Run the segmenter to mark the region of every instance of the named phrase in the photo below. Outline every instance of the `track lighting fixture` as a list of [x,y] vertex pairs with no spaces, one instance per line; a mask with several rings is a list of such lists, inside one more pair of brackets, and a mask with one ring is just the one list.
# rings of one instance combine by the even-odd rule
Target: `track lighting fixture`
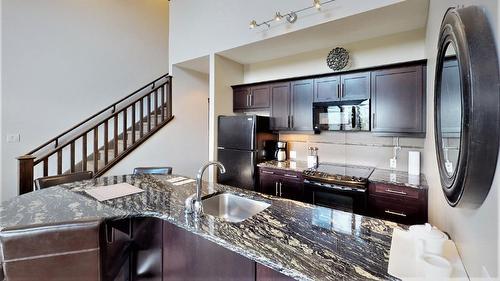
[[254,29],[262,25],[266,25],[269,29],[271,27],[270,23],[275,22],[279,22],[284,18],[286,18],[287,22],[292,24],[296,22],[298,18],[298,14],[305,11],[310,9],[314,9],[321,10],[322,5],[324,5],[328,3],[334,2],[336,0],[329,0],[325,1],[317,0],[313,0],[312,6],[306,7],[302,9],[294,11],[292,11],[286,14],[282,15],[279,11],[275,13],[275,15],[272,19],[258,23],[257,24],[256,20],[252,20],[249,25],[250,29]]

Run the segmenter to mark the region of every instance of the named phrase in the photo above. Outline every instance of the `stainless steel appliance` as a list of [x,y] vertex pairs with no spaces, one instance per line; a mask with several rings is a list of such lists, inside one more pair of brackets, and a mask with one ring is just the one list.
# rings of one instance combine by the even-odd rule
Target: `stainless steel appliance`
[[270,121],[269,117],[265,117],[253,115],[246,115],[242,116],[219,116],[218,123],[218,161],[222,163],[226,168],[226,173],[222,174],[218,174],[218,182],[222,184],[253,190],[256,185],[256,164],[265,161],[274,159],[275,156],[276,142],[279,136],[270,130]]
[[363,100],[343,102],[313,103],[313,111],[314,129],[315,133],[319,133],[321,131],[370,131],[370,99]]
[[307,169],[303,172],[304,184],[304,192],[307,200],[312,204],[359,214],[367,214],[367,192],[368,178],[374,170],[370,167],[355,166],[336,164],[321,164],[316,168]]
[[278,141],[276,145],[277,147],[277,151],[276,149],[275,156],[276,160],[281,162],[286,161],[287,157],[287,144],[286,142]]

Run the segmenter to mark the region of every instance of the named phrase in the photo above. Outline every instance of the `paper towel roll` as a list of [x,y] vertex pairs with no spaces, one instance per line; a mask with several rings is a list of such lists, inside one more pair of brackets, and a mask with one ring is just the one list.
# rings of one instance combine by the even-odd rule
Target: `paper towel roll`
[[408,154],[408,174],[413,175],[420,175],[420,152],[418,151],[409,151]]

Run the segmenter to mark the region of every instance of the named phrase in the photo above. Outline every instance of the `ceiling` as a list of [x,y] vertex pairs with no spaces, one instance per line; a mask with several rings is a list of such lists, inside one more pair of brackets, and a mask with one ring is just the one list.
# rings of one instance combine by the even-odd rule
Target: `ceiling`
[[242,64],[250,64],[284,57],[301,53],[364,40],[425,27],[427,20],[429,0],[407,0],[402,2],[349,17],[331,21],[326,23],[246,45],[232,49],[220,52],[219,54]]
[[201,57],[186,61],[176,64],[174,65],[176,66],[195,71],[207,74],[209,74],[209,56],[205,56]]

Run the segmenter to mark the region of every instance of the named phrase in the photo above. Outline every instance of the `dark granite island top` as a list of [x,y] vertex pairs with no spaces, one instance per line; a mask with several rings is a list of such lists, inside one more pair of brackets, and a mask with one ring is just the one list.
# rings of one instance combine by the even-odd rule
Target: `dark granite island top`
[[[141,175],[137,176],[104,177],[98,179],[53,187],[16,197],[0,204],[0,230],[6,227],[51,222],[61,222],[89,218],[113,219],[140,216],[148,216],[160,218],[215,243],[284,274],[300,280],[396,280],[387,271],[390,246],[393,229],[405,227],[394,223],[288,200],[222,185],[205,186],[203,193],[226,191],[246,197],[268,202],[272,205],[262,212],[240,223],[230,223],[206,214],[198,223],[184,213],[184,200],[195,191],[195,183],[179,186],[175,186],[166,181],[170,176],[155,176]],[[120,182],[127,182],[145,190],[145,192],[120,198],[99,202],[85,193],[86,189]]]

